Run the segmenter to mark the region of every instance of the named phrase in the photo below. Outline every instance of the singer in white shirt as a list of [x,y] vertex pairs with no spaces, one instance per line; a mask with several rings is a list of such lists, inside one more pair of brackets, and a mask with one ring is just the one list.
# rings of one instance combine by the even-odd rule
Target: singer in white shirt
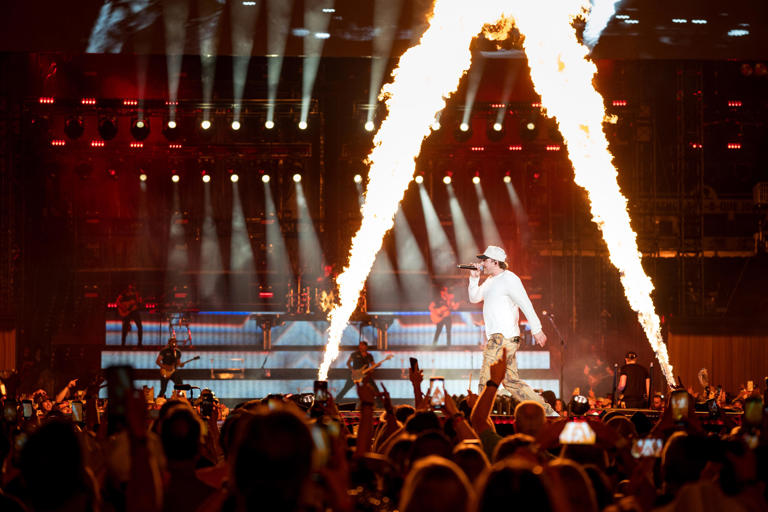
[[[533,400],[544,406],[547,416],[557,416],[556,412],[526,383],[520,379],[516,356],[520,341],[519,312],[521,308],[530,326],[534,338],[539,345],[543,347],[547,340],[540,321],[535,311],[519,277],[507,269],[506,254],[502,248],[490,245],[483,254],[478,255],[480,261],[470,273],[468,292],[470,302],[475,303],[483,302],[483,314],[487,339],[479,381],[479,389],[481,393],[490,377],[490,365],[501,357],[503,349],[507,348],[507,369],[502,385],[518,401]],[[481,272],[488,276],[483,283],[479,284]]]

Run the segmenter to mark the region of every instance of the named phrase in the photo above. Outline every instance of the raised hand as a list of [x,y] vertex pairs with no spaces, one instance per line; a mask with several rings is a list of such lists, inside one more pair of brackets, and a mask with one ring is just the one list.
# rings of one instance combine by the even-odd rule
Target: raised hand
[[385,411],[389,414],[394,415],[394,409],[391,401],[390,394],[382,382],[381,387],[383,391],[378,394],[383,403]]
[[495,383],[500,385],[503,380],[506,373],[507,365],[507,350],[505,346],[502,351],[502,357],[490,366],[490,379]]

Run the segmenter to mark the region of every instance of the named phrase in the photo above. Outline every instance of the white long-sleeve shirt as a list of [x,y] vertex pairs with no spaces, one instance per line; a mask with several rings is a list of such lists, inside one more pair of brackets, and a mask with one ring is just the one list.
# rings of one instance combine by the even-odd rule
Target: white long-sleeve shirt
[[511,338],[520,335],[519,320],[519,310],[523,311],[533,334],[542,331],[541,323],[536,313],[519,277],[506,269],[500,274],[486,278],[482,285],[479,285],[479,277],[470,277],[468,290],[470,303],[477,303],[483,301],[483,314],[487,338],[496,333],[500,333],[506,338]]

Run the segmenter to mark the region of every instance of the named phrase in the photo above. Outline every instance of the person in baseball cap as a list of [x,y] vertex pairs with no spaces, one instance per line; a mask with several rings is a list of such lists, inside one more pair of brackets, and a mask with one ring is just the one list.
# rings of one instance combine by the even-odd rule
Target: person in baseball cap
[[500,247],[491,245],[487,247],[484,253],[477,255],[477,258],[483,260],[490,259],[498,262],[502,270],[506,270],[508,265],[507,266],[506,260],[507,256],[505,251]]
[[[547,340],[540,321],[534,309],[520,278],[508,270],[507,255],[502,247],[491,245],[481,254],[476,255],[481,260],[470,273],[468,292],[470,302],[475,303],[483,302],[483,316],[487,342],[484,350],[482,367],[480,372],[479,387],[481,394],[486,387],[497,388],[500,384],[519,402],[530,400],[537,402],[544,408],[548,416],[559,416],[524,380],[520,379],[516,356],[520,343],[519,312],[523,311],[530,327],[533,337],[539,345],[544,346]],[[490,379],[490,366],[506,354],[506,370],[503,379],[499,382]],[[479,283],[481,271],[486,277],[482,284]]]

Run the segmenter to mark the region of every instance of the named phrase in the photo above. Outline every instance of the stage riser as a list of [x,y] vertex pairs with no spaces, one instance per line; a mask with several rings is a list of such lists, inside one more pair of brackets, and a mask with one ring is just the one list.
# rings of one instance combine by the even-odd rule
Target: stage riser
[[[323,354],[320,350],[294,351],[281,351],[277,349],[269,352],[257,351],[248,352],[183,350],[182,361],[198,356],[199,360],[189,363],[185,369],[297,369],[318,369],[321,363]],[[382,363],[380,370],[399,370],[407,372],[410,357],[416,357],[426,377],[433,373],[448,369],[462,369],[466,372],[479,369],[482,364],[482,351],[479,347],[475,350],[458,352],[450,351],[370,351],[376,361],[380,361],[390,353],[394,354],[393,358]],[[137,369],[157,369],[155,362],[158,352],[145,350],[103,350],[101,362],[103,368],[113,365],[127,364]],[[517,351],[518,366],[519,370],[550,370],[550,353],[545,351]],[[346,368],[346,362],[350,352],[343,351],[333,363],[332,368]]]
[[[324,347],[327,341],[326,332],[329,325],[326,320],[294,320],[285,316],[278,317],[245,312],[196,313],[190,317],[193,343],[206,346],[244,345],[261,346],[264,331],[260,323],[265,317],[274,320],[271,329],[272,346],[296,345]],[[391,323],[387,329],[388,344],[392,346],[407,345],[432,345],[435,328],[427,312],[409,312],[398,315],[377,317],[381,319],[390,319]],[[453,317],[451,345],[479,346],[486,340],[483,328],[474,324],[480,315],[475,312],[456,312]],[[168,323],[156,315],[143,314],[144,345],[164,345],[169,335]],[[351,323],[342,334],[342,345],[356,345],[361,338],[373,344],[377,338],[377,330],[369,325],[362,327]],[[106,322],[106,346],[117,346],[121,344],[122,321],[110,320]],[[137,342],[136,329],[132,324],[132,331],[128,334],[127,343],[134,346]],[[445,346],[447,342],[444,330],[438,340],[438,346]],[[177,331],[180,338],[187,335],[183,328]],[[273,325],[279,320],[283,325]],[[528,341],[531,336],[524,336]]]
[[[178,372],[184,382],[203,388],[210,387],[219,397],[229,399],[262,397],[270,393],[311,392],[322,357],[321,350],[253,352],[183,350],[182,361],[200,355],[200,360],[192,361]],[[389,352],[396,356],[383,363],[376,373],[377,381],[384,382],[394,399],[412,399],[412,391],[408,379],[409,357],[417,357],[424,374],[424,390],[431,376],[444,376],[449,393],[464,394],[472,378],[472,388],[476,391],[483,354],[479,349],[472,351],[452,352],[446,351],[386,352],[372,351],[376,360],[382,360]],[[155,363],[158,352],[145,350],[104,350],[101,356],[101,368],[123,364],[131,365],[135,370],[136,382],[159,388],[159,371]],[[545,351],[520,351],[518,357],[521,377],[537,388],[559,390],[556,375],[549,367],[549,353]],[[334,363],[329,375],[333,393],[340,391],[349,374],[345,364],[350,352],[344,350]],[[354,388],[347,397],[355,399]]]
[[[208,388],[213,390],[217,397],[230,400],[235,399],[261,398],[271,394],[300,393],[311,393],[313,389],[313,381],[309,379],[305,380],[244,380],[240,379],[224,380],[200,379],[202,380],[185,380],[184,383],[201,389]],[[378,384],[384,384],[393,399],[413,399],[413,393],[411,383],[407,380],[378,380]],[[445,384],[448,392],[455,395],[466,394],[468,379],[446,380]],[[532,387],[557,392],[558,380],[529,380],[528,382]],[[156,394],[159,390],[160,384],[159,379],[137,379],[134,384],[139,388],[145,385],[154,388]],[[346,380],[336,379],[329,381],[329,388],[333,394],[339,393]],[[353,387],[345,397],[345,401],[356,399],[356,392]],[[166,395],[169,396],[174,384],[170,381]],[[476,380],[473,379],[473,391],[477,392]],[[106,389],[103,389],[100,396],[106,399]],[[429,382],[425,382],[422,387],[425,392]],[[200,390],[194,390],[194,397],[198,396]]]

